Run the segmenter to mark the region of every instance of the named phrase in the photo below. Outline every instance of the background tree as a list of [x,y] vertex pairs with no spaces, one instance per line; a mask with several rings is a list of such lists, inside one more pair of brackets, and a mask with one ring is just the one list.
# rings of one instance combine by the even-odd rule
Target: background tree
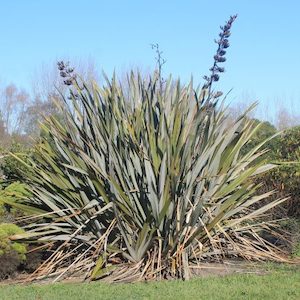
[[23,134],[22,122],[26,116],[26,110],[30,102],[30,97],[28,93],[23,89],[19,89],[13,84],[8,84],[0,93],[0,105],[1,117],[3,124],[1,129],[5,128],[6,134]]
[[294,113],[288,111],[286,107],[280,106],[276,114],[276,120],[275,124],[276,126],[279,130],[283,130],[289,128],[299,125],[300,121],[300,116]]

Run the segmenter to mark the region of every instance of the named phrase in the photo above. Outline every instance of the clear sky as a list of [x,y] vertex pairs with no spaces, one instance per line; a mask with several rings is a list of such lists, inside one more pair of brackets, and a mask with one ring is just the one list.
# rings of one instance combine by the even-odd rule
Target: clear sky
[[0,82],[5,83],[14,82],[17,86],[30,89],[34,72],[43,64],[50,64],[60,58],[67,57],[82,59],[92,57],[100,68],[111,74],[113,69],[122,72],[134,66],[140,66],[144,69],[152,68],[155,64],[151,43],[159,43],[167,62],[163,69],[165,74],[172,73],[175,77],[179,76],[186,82],[193,73],[195,81],[200,82],[210,67],[216,47],[213,41],[218,36],[219,28],[229,16],[236,13],[239,15],[233,27],[225,66],[226,70],[217,87],[225,92],[233,88],[231,95],[233,101],[258,100],[272,110],[274,105],[293,103],[296,110],[300,99],[300,0],[250,0],[204,1],[136,0],[132,1],[60,0],[1,0],[0,23],[1,33],[0,56]]

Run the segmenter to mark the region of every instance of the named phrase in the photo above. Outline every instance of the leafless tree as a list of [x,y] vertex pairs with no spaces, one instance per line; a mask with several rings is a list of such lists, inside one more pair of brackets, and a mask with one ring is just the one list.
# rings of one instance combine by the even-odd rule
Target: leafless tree
[[44,101],[37,97],[31,103],[27,108],[26,113],[26,118],[24,118],[23,122],[23,126],[24,134],[33,138],[37,137],[40,133],[40,123],[42,123],[43,122],[45,117],[58,114],[58,110],[57,107],[52,99],[50,99],[46,101]]
[[276,116],[276,127],[280,130],[282,130],[296,126],[300,124],[300,115],[298,114],[289,112],[286,107],[280,106],[277,111]]
[[30,97],[28,93],[23,89],[18,89],[14,84],[10,84],[4,88],[0,91],[0,107],[1,117],[6,134],[22,134],[22,122],[26,116],[25,114],[27,108],[30,103]]
[[2,149],[1,148],[5,148],[7,146],[9,139],[9,135],[8,135],[4,120],[3,120],[1,112],[0,111],[0,153]]

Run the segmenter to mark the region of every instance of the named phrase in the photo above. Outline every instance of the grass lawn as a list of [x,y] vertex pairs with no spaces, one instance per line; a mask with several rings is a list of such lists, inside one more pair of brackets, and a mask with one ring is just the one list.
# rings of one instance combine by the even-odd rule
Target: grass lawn
[[276,268],[267,275],[256,275],[252,274],[236,275],[231,275],[223,277],[216,277],[196,278],[186,282],[180,281],[167,281],[146,283],[126,284],[118,284],[110,285],[99,282],[87,283],[70,283],[48,284],[39,285],[35,284],[25,286],[19,285],[6,285],[0,286],[0,300],[13,299],[11,300],[24,299],[32,300],[57,299],[102,299],[172,299],[231,299],[300,299],[300,273],[299,268]]

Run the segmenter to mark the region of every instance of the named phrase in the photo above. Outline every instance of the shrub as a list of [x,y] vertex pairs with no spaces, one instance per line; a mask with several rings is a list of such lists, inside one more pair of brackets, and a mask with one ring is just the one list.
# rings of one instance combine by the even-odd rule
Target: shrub
[[[216,106],[210,106],[205,102],[200,103],[201,95],[194,92],[192,86],[181,87],[178,81],[174,89],[170,80],[162,95],[156,87],[156,80],[146,84],[139,78],[132,76],[130,80],[131,95],[127,99],[115,80],[102,89],[95,86],[93,90],[78,89],[78,95],[73,98],[72,107],[62,106],[66,119],[64,125],[51,117],[44,126],[50,136],[36,148],[36,160],[29,184],[33,194],[32,203],[52,215],[41,224],[32,225],[26,234],[20,237],[32,240],[59,242],[59,251],[65,251],[66,261],[59,260],[53,269],[70,261],[70,250],[74,255],[74,267],[83,270],[83,258],[89,257],[90,263],[94,262],[96,271],[90,275],[96,277],[107,273],[115,255],[119,260],[132,261],[135,271],[145,269],[147,276],[155,275],[188,277],[187,264],[198,259],[226,255],[235,255],[251,258],[260,257],[278,259],[279,255],[269,249],[257,235],[262,229],[259,220],[260,215],[280,202],[280,200],[267,204],[256,211],[251,210],[252,205],[269,196],[269,193],[254,196],[257,187],[248,180],[271,167],[262,163],[259,158],[264,152],[257,147],[244,155],[239,155],[241,149],[254,133],[251,120],[244,122],[245,116],[240,117],[229,131],[226,126],[224,111]],[[78,255],[75,249],[82,249],[84,255]],[[80,98],[81,106],[77,104]]]
[[13,156],[8,154],[10,153],[9,152],[20,158],[24,161],[28,160],[27,159],[31,154],[31,150],[27,147],[19,143],[13,142],[7,151],[6,150],[7,154],[0,162],[0,167],[2,170],[3,175],[4,175],[7,180],[22,180],[24,175],[27,174],[30,170],[24,164],[20,163],[20,161]]
[[25,184],[19,182],[7,183],[5,182],[0,188],[0,222],[8,222],[6,221],[12,222],[16,218],[21,216],[25,213],[32,213],[32,210],[27,207],[26,205],[22,204],[27,198],[31,195],[27,188]]
[[24,233],[24,230],[17,226],[18,225],[12,224],[3,223],[1,224],[0,225],[0,255],[2,255],[6,253],[11,251],[15,251],[18,255],[21,261],[26,259],[26,247],[25,245],[18,242],[11,242],[10,237],[16,234],[19,234]]
[[[290,197],[289,199],[275,209],[274,212],[275,217],[283,217],[300,218],[300,203],[299,199],[300,193],[300,125],[286,130],[279,134],[274,138],[268,141],[265,146],[270,150],[266,155],[266,159],[271,161],[278,166],[269,172],[262,175],[258,180],[263,183],[261,191],[277,190],[277,194],[272,197]],[[269,138],[277,132],[274,126],[267,122],[263,122],[261,127],[248,143],[244,147],[243,152],[246,152],[252,149],[267,138]],[[259,121],[254,120],[254,124]]]
[[6,210],[4,206],[4,204],[0,203],[0,220],[3,218],[6,212]]
[[282,228],[286,233],[287,236],[287,234],[291,235],[290,239],[289,239],[291,242],[289,246],[290,248],[289,250],[293,257],[297,257],[298,255],[300,258],[300,219],[294,218],[289,218],[280,222],[280,224]]
[[[273,136],[277,133],[277,129],[269,122],[262,122],[257,119],[252,119],[253,125],[253,127],[260,125],[258,129],[254,134],[252,137],[242,149],[242,153],[245,153],[261,143],[262,142],[268,139]],[[275,139],[272,139],[266,143],[267,148],[270,150],[273,148],[274,140]],[[270,157],[269,152],[268,154],[268,160]]]
[[253,128],[253,122],[244,115],[240,116],[228,130],[226,121],[227,115],[218,99],[211,91],[211,83],[218,80],[221,69],[217,63],[225,61],[224,54],[228,44],[229,29],[234,18],[223,27],[211,77],[206,77],[206,83],[202,88],[194,89],[192,81],[186,86],[170,78],[162,87],[156,73],[146,80],[139,74],[130,73],[126,90],[118,83],[115,77],[100,88],[94,83],[90,89],[87,84],[77,81],[62,61],[58,65],[66,84],[71,86],[70,98],[63,98],[60,107],[64,120],[49,117],[43,125],[45,134],[35,151],[35,160],[30,162],[33,171],[28,174],[28,183],[33,196],[25,202],[27,206],[44,210],[43,220],[27,226],[27,232],[18,236],[19,240],[35,241],[49,244],[54,254],[35,275],[59,274],[57,280],[70,271],[85,272],[93,279],[112,274],[113,281],[176,277],[189,279],[190,265],[202,259],[219,259],[226,256],[237,256],[249,259],[282,259],[281,252],[267,243],[260,236],[261,231],[270,229],[269,225],[261,220],[269,209],[283,201],[279,199],[266,204],[254,211],[253,205],[270,196],[270,193],[255,195],[258,186],[251,179],[273,167],[261,159],[264,153],[263,143],[242,154],[241,149],[248,143],[260,127]]
[[293,256],[299,258],[300,258],[300,241],[295,247],[295,248],[293,252]]
[[[262,175],[254,180],[263,184],[257,193],[259,194],[267,191],[276,190],[275,194],[271,195],[271,199],[276,199],[279,197],[288,199],[280,205],[273,208],[270,212],[269,219],[273,219],[284,218],[279,224],[285,235],[289,239],[276,239],[272,238],[272,242],[281,243],[295,256],[293,253],[297,253],[300,241],[300,203],[299,201],[300,189],[300,127],[295,127],[286,130],[267,142],[266,145],[270,151],[264,156],[269,160],[277,164],[277,167]],[[264,122],[263,125],[249,142],[243,151],[248,151],[276,133],[276,128],[267,122]],[[256,207],[259,208],[261,204]]]
[[0,279],[6,278],[12,275],[16,272],[18,268],[26,259],[26,252],[27,250],[25,244],[11,240],[10,237],[16,234],[24,233],[24,231],[15,224],[8,224],[4,223],[0,225]]
[[269,142],[270,154],[271,159],[279,164],[277,168],[273,169],[270,173],[264,175],[263,179],[265,187],[270,190],[275,188],[283,196],[291,198],[283,204],[281,211],[277,210],[277,214],[283,217],[287,216],[296,218],[300,218],[300,203],[299,199],[300,193],[300,127],[294,127],[285,131],[273,140]]

